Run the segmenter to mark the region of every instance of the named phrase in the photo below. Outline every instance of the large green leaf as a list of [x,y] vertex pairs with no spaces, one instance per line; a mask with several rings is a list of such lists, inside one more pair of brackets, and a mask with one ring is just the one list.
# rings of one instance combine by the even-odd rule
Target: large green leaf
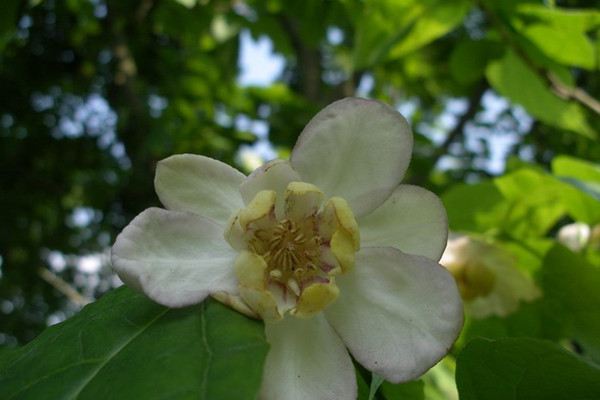
[[524,168],[496,179],[495,184],[506,199],[510,206],[504,220],[498,223],[515,238],[535,237],[543,235],[565,214],[566,208],[561,201],[559,188],[562,185],[551,176],[532,168]]
[[600,28],[600,12],[593,10],[570,10],[558,8],[551,8],[534,4],[526,4],[518,7],[518,20],[515,20],[515,25],[520,33],[522,34],[534,44],[548,57],[561,64],[580,67],[592,70],[597,68],[597,52],[589,32]]
[[358,393],[358,400],[375,400],[381,398],[382,396],[387,400],[424,400],[424,382],[421,380],[407,382],[398,384],[394,384],[386,381],[381,377],[376,374],[371,374],[371,380],[370,385],[366,383],[365,379],[357,371]]
[[492,182],[485,182],[473,185],[461,184],[453,186],[450,190],[443,194],[442,199],[447,210],[448,214],[450,229],[456,231],[464,231],[483,232],[497,225],[497,224],[507,212],[507,205],[503,203],[504,199],[502,194]]
[[398,384],[393,384],[389,382],[384,382],[381,387],[380,391],[387,400],[425,400],[424,389],[424,382],[420,380]]
[[553,173],[561,179],[564,183],[560,194],[572,217],[577,220],[583,222],[593,225],[600,222],[600,165],[568,156],[558,156],[553,160],[552,165]]
[[600,268],[589,263],[580,255],[576,254],[557,244],[546,254],[542,271],[541,280],[544,297],[544,304],[547,314],[552,315],[559,319],[564,330],[563,336],[574,338],[582,347],[584,352],[600,364],[600,320],[599,316],[600,304]]
[[600,398],[600,370],[588,364],[562,348],[550,342],[525,338],[507,338],[494,341],[479,339],[471,341],[458,357],[456,377],[461,400],[588,400]]
[[502,55],[502,47],[499,42],[487,39],[479,40],[467,40],[459,42],[454,48],[451,54],[449,66],[454,79],[463,84],[470,84],[481,80],[485,72],[486,67],[489,61]]
[[401,40],[390,49],[389,59],[397,59],[441,37],[452,30],[460,24],[472,5],[470,1],[466,0],[455,0],[451,2],[443,1],[425,1],[419,2],[427,4],[427,8],[423,12],[415,21],[409,32],[401,38]]
[[486,71],[486,75],[490,83],[499,93],[524,107],[531,115],[550,125],[569,130],[594,139],[597,135],[594,129],[588,124],[584,111],[578,104],[564,100],[555,95],[541,78],[534,72],[512,51],[507,51],[504,57],[489,64]]
[[440,0],[376,0],[366,2],[365,8],[360,16],[356,31],[353,63],[355,69],[363,69],[389,59],[397,59],[415,50],[428,44],[449,32],[457,26],[471,7],[471,3],[467,0],[458,0],[451,2]]
[[562,155],[554,158],[552,162],[552,169],[554,174],[561,177],[571,177],[579,180],[592,182],[600,185],[600,164],[595,164],[591,162],[568,156]]
[[106,295],[98,301],[84,308],[79,314],[63,323],[49,328],[33,341],[16,351],[4,354],[0,362],[0,398],[7,399],[213,399],[255,398],[261,380],[262,364],[268,348],[263,336],[262,324],[251,320],[213,301],[208,301],[201,305],[183,309],[169,309],[156,304],[124,286]]

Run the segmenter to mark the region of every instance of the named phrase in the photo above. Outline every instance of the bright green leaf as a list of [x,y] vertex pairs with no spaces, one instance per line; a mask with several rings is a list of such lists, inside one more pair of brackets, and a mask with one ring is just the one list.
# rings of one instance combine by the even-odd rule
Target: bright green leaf
[[583,110],[578,104],[564,100],[555,95],[540,77],[535,73],[512,51],[508,51],[503,58],[488,65],[486,75],[490,83],[499,93],[524,107],[533,116],[550,125],[569,130],[594,139],[597,134],[587,121]]
[[460,24],[472,5],[470,1],[466,0],[455,0],[451,2],[441,0],[441,1],[422,2],[429,3],[427,8],[420,17],[415,20],[414,24],[408,33],[395,45],[390,49],[389,59],[397,59],[441,37],[453,29]]
[[462,184],[454,186],[441,197],[448,212],[449,224],[451,229],[455,231],[465,231],[484,232],[492,227],[496,225],[497,221],[501,220],[507,209],[507,205],[503,203],[504,198],[501,193],[492,182],[486,182],[473,185]]
[[588,39],[584,32],[576,28],[567,30],[544,24],[534,24],[524,29],[523,34],[535,44],[545,55],[562,64],[581,67],[588,69],[595,69],[596,59],[594,46]]
[[565,213],[566,208],[560,201],[561,197],[559,189],[560,184],[550,176],[533,169],[522,169],[496,179],[495,184],[510,205],[505,219],[501,224],[505,230],[511,231],[511,236],[521,238],[544,235]]
[[31,343],[9,354],[0,364],[0,398],[5,399],[179,399],[211,399],[254,398],[259,388],[262,372],[261,366],[268,347],[264,340],[261,324],[228,309],[217,302],[209,301],[199,306],[182,309],[169,309],[156,304],[127,288],[123,287],[105,295],[102,299],[86,307],[76,316],[58,325],[50,327]]
[[600,12],[593,10],[569,10],[555,7],[551,8],[535,4],[524,4],[517,8],[518,21],[514,24],[518,30],[542,51],[548,57],[562,64],[584,68],[592,70],[597,68],[597,51],[589,33],[600,28]]
[[363,69],[382,61],[398,58],[428,44],[449,32],[460,23],[472,4],[467,0],[458,0],[450,3],[442,0],[376,0],[368,1],[357,25],[353,62],[355,69]]
[[594,182],[600,184],[600,164],[596,164],[565,155],[555,157],[552,162],[552,169],[554,174],[560,177],[570,177],[578,179],[578,180]]
[[588,400],[600,398],[600,369],[593,367],[562,348],[550,342],[525,338],[508,338],[494,341],[479,339],[472,340],[458,356],[456,378],[461,400]]

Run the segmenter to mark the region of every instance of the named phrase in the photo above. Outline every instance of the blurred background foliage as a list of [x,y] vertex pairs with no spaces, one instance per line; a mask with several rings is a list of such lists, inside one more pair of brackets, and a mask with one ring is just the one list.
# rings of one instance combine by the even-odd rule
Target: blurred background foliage
[[[516,260],[516,267],[536,282],[542,296],[509,316],[468,319],[460,344],[472,337],[526,336],[551,339],[595,362],[600,362],[600,228],[600,155],[600,14],[596,0],[449,0],[318,0],[296,1],[272,0],[3,0],[0,4],[0,299],[0,347],[27,343],[48,325],[61,321],[119,283],[110,270],[107,253],[117,233],[140,211],[159,202],[153,191],[155,162],[174,153],[197,153],[220,159],[247,171],[266,158],[287,156],[304,124],[323,106],[345,96],[373,97],[393,105],[409,119],[415,134],[415,153],[406,181],[427,187],[442,196],[448,210],[451,230],[467,233],[503,249]],[[556,238],[561,228],[577,221],[587,234],[562,246]],[[443,375],[425,377],[425,382],[438,379],[439,396],[445,399]],[[453,370],[451,361],[437,368]]]

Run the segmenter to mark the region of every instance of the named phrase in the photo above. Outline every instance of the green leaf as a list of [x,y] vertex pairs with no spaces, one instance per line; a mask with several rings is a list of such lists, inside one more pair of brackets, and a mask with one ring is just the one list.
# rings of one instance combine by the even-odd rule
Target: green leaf
[[524,168],[494,180],[495,184],[511,206],[503,221],[499,223],[513,237],[535,237],[543,235],[565,214],[566,209],[562,201],[559,189],[560,183],[550,176],[531,168]]
[[589,354],[596,362],[600,363],[600,319],[598,315],[600,308],[600,268],[589,263],[580,255],[573,253],[563,246],[555,245],[547,254],[545,258],[541,276],[541,283],[544,294],[544,304],[547,314],[553,316],[560,321],[564,331],[562,336],[573,338],[583,347],[584,354]]
[[0,50],[3,49],[10,38],[14,30],[16,29],[19,4],[19,0],[5,0],[0,3]]
[[489,61],[501,55],[501,46],[498,42],[486,39],[480,40],[471,40],[458,42],[450,57],[450,70],[454,79],[456,79],[459,83],[468,84],[476,82],[480,80],[484,74],[487,65]]
[[556,96],[539,76],[535,73],[512,51],[508,51],[503,58],[488,65],[486,75],[491,85],[502,95],[521,105],[533,116],[550,125],[578,133],[590,138],[596,138],[596,132],[588,123],[583,109],[576,103],[567,101]]
[[374,0],[367,2],[357,25],[353,58],[354,69],[360,69],[367,68],[381,61],[399,58],[430,43],[449,32],[457,26],[471,7],[471,3],[467,0],[459,0],[451,2],[440,0]]
[[381,391],[386,400],[425,400],[424,389],[424,382],[420,380],[417,381],[413,381],[400,384],[393,384],[389,382],[384,382],[381,387]]
[[421,3],[429,3],[423,13],[414,22],[414,24],[408,33],[395,45],[391,48],[388,59],[397,59],[443,36],[460,24],[472,5],[470,1],[460,0],[455,0],[451,2],[441,0],[437,1],[424,1]]
[[[369,385],[366,381],[361,372],[362,365],[359,367],[356,363],[355,373],[357,382],[358,396],[357,395],[358,400],[369,400],[370,393],[370,389]],[[364,368],[363,371],[367,371]]]
[[594,44],[590,37],[589,32],[600,27],[600,13],[593,10],[578,10],[574,11],[557,8],[550,8],[540,5],[529,4],[518,7],[517,14],[522,24],[517,24],[519,32],[525,36],[548,57],[561,64],[580,67],[591,70],[597,68],[597,56]]
[[463,231],[484,232],[488,229],[496,225],[496,222],[501,219],[506,212],[507,207],[503,202],[504,198],[496,186],[491,182],[485,182],[474,185],[461,184],[454,186],[443,195],[442,199],[447,210],[448,214],[450,228],[455,231]]
[[588,400],[600,398],[600,370],[588,364],[562,348],[550,342],[525,338],[508,338],[494,341],[479,339],[472,340],[458,356],[456,378],[461,400]]
[[571,177],[579,180],[592,182],[600,184],[600,164],[596,164],[583,160],[565,155],[561,155],[554,158],[552,162],[552,169],[554,174],[561,177]]
[[214,301],[208,301],[198,306],[182,309],[170,309],[156,304],[124,286],[106,295],[96,302],[86,307],[76,316],[58,325],[50,327],[32,342],[12,353],[0,363],[0,399],[156,399],[210,399],[255,398],[260,384],[262,372],[261,366],[268,348],[264,340],[262,324],[251,320]]
[[600,222],[600,165],[568,156],[559,156],[552,160],[552,169],[554,174],[560,178],[564,183],[563,188],[560,193],[571,214],[574,219],[590,224],[594,224]]

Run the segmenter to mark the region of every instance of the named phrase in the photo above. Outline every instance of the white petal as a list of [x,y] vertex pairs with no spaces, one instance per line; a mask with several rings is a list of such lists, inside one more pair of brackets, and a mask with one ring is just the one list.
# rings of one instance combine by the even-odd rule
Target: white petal
[[411,157],[413,137],[407,122],[400,114],[387,105],[376,101],[354,98],[347,98],[331,104],[317,114],[303,130],[292,152],[291,161],[292,166],[305,181],[317,185],[328,197],[339,196],[348,201],[356,216],[364,215],[384,202],[401,180],[408,166]]
[[256,169],[245,179],[240,188],[240,191],[245,204],[249,204],[257,193],[264,190],[271,190],[276,192],[276,215],[283,216],[285,194],[288,184],[293,181],[300,181],[301,179],[297,172],[293,169],[288,161],[276,159],[269,162]]
[[493,248],[492,251],[488,250],[485,266],[494,272],[495,276],[495,284],[493,289],[488,295],[476,298],[471,301],[465,301],[465,309],[467,314],[477,318],[485,318],[494,315],[504,317],[516,311],[519,307],[520,301],[531,302],[541,296],[541,291],[537,287],[531,277],[526,276],[523,272],[518,269],[514,260],[507,254]]
[[341,292],[338,300],[325,310],[326,317],[338,333],[357,361],[370,370],[395,383],[415,379],[439,361],[448,351],[457,337],[463,323],[462,304],[454,279],[445,269],[428,258],[405,254],[392,247],[364,248],[358,253],[355,270],[336,279]]
[[397,248],[406,253],[428,257],[436,261],[440,259],[446,245],[448,233],[447,215],[441,200],[433,193],[420,187],[409,185],[400,185],[384,203],[370,214],[358,220],[359,224],[361,237],[361,247],[378,247],[389,246]]
[[212,218],[224,226],[229,217],[243,206],[239,191],[239,187],[245,178],[243,174],[225,163],[204,156],[188,154],[182,154],[169,157],[159,162],[157,166],[155,180],[155,189],[162,203],[169,209],[176,211],[186,211]]
[[266,323],[266,337],[271,346],[265,362],[260,398],[264,400],[304,400],[308,399],[331,400],[354,400],[357,395],[356,379],[353,365],[343,343],[321,314],[308,319],[302,319],[288,316],[279,322],[271,323]]
[[112,264],[121,279],[128,285],[143,291],[147,296],[161,304],[172,307],[181,307],[201,302],[208,294],[222,291],[237,294],[237,281],[235,277],[233,265],[236,254],[223,237],[222,227],[210,219],[190,213],[170,211],[157,208],[149,208],[137,216],[118,236],[112,250]]

